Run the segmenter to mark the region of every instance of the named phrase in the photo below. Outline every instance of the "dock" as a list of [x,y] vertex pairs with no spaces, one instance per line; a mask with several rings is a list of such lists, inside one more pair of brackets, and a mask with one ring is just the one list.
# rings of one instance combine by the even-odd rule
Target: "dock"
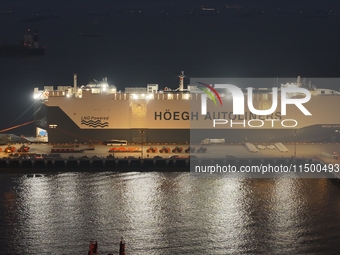
[[[112,153],[112,147],[98,144],[93,146],[85,145],[73,146],[45,144],[29,144],[30,148],[29,152],[23,153],[12,153],[0,152],[0,173],[37,173],[42,174],[50,172],[93,172],[98,171],[127,172],[193,172],[193,166],[197,165],[202,166],[211,166],[218,165],[223,166],[230,165],[238,168],[241,166],[256,166],[269,165],[274,166],[285,165],[289,165],[296,168],[296,174],[301,166],[305,164],[322,165],[339,167],[340,161],[338,157],[334,158],[334,153],[340,152],[340,144],[280,144],[280,146],[275,146],[272,144],[252,144],[230,144],[206,145],[207,151],[203,152],[194,151],[194,153],[189,153],[184,150],[173,152],[179,146],[178,144],[150,144],[142,146],[140,151],[132,153],[130,150],[116,150]],[[309,172],[305,178],[332,178],[340,181],[340,171],[329,172],[326,177],[324,172],[319,172],[315,169],[312,177]],[[165,146],[169,147],[170,152],[161,152],[160,148]],[[139,144],[132,144],[125,147],[128,148],[137,148]],[[149,151],[151,147],[159,148],[154,152]],[[185,150],[189,145],[180,145]],[[202,145],[190,145],[190,146],[198,148]]]

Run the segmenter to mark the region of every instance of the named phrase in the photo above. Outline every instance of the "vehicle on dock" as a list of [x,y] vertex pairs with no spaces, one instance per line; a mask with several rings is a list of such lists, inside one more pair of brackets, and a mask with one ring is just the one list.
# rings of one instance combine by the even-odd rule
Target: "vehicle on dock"
[[225,139],[222,138],[218,139],[213,139],[207,138],[203,140],[202,139],[201,144],[209,145],[212,144],[225,144]]
[[189,153],[193,153],[197,150],[196,149],[195,147],[191,147],[189,146],[186,150],[185,148],[185,152],[187,153],[191,152]]
[[111,148],[110,148],[109,152],[141,152],[141,149],[139,148],[133,147],[135,148],[119,147],[113,147]]
[[173,150],[172,148],[172,152],[175,153],[180,153],[184,150],[182,149],[184,148],[176,146]]
[[8,146],[4,149],[5,154],[6,153],[11,153],[15,152],[15,147],[10,145]]
[[197,150],[197,153],[205,153],[207,150],[207,148],[202,146]]
[[170,153],[170,151],[171,151],[169,147],[165,147],[165,145],[163,148],[158,151],[161,153]]
[[155,153],[159,150],[155,147],[151,147],[147,149],[146,152],[149,153]]
[[18,152],[28,152],[30,148],[30,147],[26,145],[22,145],[17,151]]

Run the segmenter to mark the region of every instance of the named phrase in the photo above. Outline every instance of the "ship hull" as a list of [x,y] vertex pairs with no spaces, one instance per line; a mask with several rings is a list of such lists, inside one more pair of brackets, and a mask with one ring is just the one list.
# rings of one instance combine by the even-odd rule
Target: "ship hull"
[[0,57],[1,55],[4,56],[24,56],[28,55],[29,56],[40,55],[44,55],[45,53],[45,48],[30,48],[22,46],[0,46]]
[[[206,94],[193,92],[188,93],[182,90],[178,92],[165,90],[157,92],[158,86],[148,85],[147,89],[141,88],[128,88],[125,93],[117,92],[115,86],[109,87],[106,80],[77,88],[75,75],[73,87],[67,86],[58,86],[57,91],[47,85],[42,92],[35,88],[35,96],[41,99],[40,111],[36,116],[38,125],[42,128],[47,130],[48,141],[54,143],[85,142],[102,142],[114,139],[126,140],[130,143],[199,143],[206,138],[213,139],[223,139],[228,143],[238,143],[251,142],[255,143],[294,142],[337,142],[340,137],[340,116],[337,111],[340,105],[340,93],[332,90],[323,89],[303,90],[283,90],[282,94],[276,90],[258,90],[253,93],[250,91],[245,94],[240,90],[235,98],[229,93],[221,91],[218,102],[209,96],[209,101]],[[180,78],[180,88],[183,88],[183,74]],[[305,98],[309,92],[309,99]]]
[[48,130],[48,141],[52,143],[87,142],[102,142],[111,139],[121,139],[126,140],[130,143],[139,143],[143,140],[143,143],[200,143],[203,139],[208,138],[224,139],[228,143],[234,143],[251,142],[255,143],[292,142],[335,142],[340,141],[340,126],[336,124],[329,125],[317,124],[295,129],[217,129],[197,128],[193,129],[187,128],[178,129],[168,128],[160,128],[162,129],[144,127],[140,128],[81,128],[66,114],[57,106],[50,107],[42,105],[40,111],[40,118],[45,116],[49,123],[58,123],[57,128],[47,128],[47,125],[36,125],[39,127]]

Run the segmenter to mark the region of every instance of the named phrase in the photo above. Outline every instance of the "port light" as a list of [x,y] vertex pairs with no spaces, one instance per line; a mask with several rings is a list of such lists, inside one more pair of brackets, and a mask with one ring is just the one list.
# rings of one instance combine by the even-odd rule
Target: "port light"
[[101,86],[102,91],[106,92],[108,87],[108,84],[106,83],[102,83]]
[[34,93],[33,97],[34,99],[38,99],[41,98],[42,94],[42,92],[38,93]]
[[154,95],[152,94],[131,94],[130,97],[131,99],[136,100],[140,99],[149,100],[154,98]]
[[153,99],[154,97],[154,95],[152,94],[148,94],[146,97],[147,100]]

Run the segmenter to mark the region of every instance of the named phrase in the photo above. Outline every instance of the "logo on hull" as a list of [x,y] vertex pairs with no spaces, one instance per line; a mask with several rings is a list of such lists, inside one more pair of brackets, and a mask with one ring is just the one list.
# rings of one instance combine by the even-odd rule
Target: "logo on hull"
[[83,125],[94,128],[100,128],[109,127],[109,124],[107,120],[109,119],[109,117],[105,117],[87,116],[82,116],[81,119],[81,125]]

